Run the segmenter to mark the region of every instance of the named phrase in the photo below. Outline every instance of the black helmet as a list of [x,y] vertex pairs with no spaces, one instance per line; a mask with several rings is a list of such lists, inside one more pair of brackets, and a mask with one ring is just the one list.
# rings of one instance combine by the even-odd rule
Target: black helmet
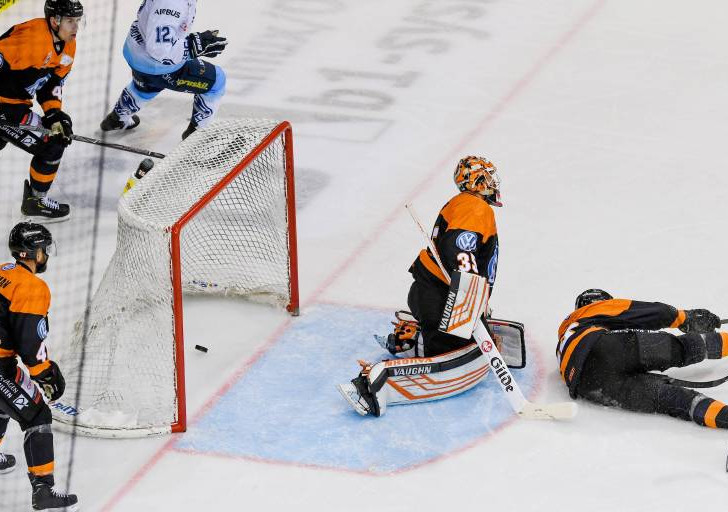
[[599,289],[588,289],[583,292],[577,296],[575,303],[575,309],[579,309],[585,306],[599,301],[608,300],[613,298],[609,293],[603,290]]
[[50,18],[59,16],[62,17],[81,17],[84,13],[83,7],[79,0],[45,0],[44,12],[46,18]]
[[[53,247],[53,240],[50,232],[44,225],[28,222],[21,222],[14,227],[10,233],[8,245],[12,256],[16,259],[35,259],[38,249],[43,250],[46,255],[49,255],[49,247]],[[46,265],[38,265],[37,272],[39,273],[44,272]]]

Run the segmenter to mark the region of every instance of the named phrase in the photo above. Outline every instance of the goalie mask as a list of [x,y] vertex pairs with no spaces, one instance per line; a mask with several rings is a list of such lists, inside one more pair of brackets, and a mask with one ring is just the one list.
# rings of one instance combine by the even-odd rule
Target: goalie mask
[[454,172],[454,180],[456,185],[460,191],[468,191],[480,194],[491,205],[501,207],[502,203],[500,199],[500,180],[495,165],[485,158],[476,156],[467,156],[459,161]]
[[577,296],[575,303],[575,310],[596,302],[607,300],[609,300],[613,298],[609,293],[603,290],[599,289],[588,289],[583,292]]

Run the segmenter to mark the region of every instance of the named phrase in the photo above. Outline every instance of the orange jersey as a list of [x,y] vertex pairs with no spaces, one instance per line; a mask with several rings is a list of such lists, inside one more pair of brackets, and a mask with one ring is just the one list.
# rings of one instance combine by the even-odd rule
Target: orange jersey
[[54,108],[60,109],[62,105],[62,86],[74,62],[76,46],[75,40],[68,42],[54,42],[52,33],[45,18],[38,18],[13,26],[0,37],[0,103],[25,104],[32,106],[33,98],[36,97],[44,112]]
[[571,313],[561,324],[558,332],[559,342],[555,351],[560,364],[560,373],[569,388],[572,398],[576,398],[576,389],[582,369],[592,346],[599,341],[601,335],[608,331],[629,329],[646,330],[655,330],[679,327],[686,320],[685,312],[663,303],[634,301],[625,299],[612,299],[593,303],[578,309]]
[[[496,276],[498,253],[498,239],[494,213],[492,207],[480,196],[466,192],[461,192],[450,200],[441,210],[433,228],[432,240],[449,275],[456,270],[478,274],[487,278],[492,288]],[[410,270],[415,277],[434,283],[440,283],[447,286],[447,282],[428,248],[421,251]]]
[[0,266],[0,363],[3,359],[14,358],[19,355],[33,377],[49,366],[46,350],[43,343],[48,333],[48,323],[47,316],[50,305],[50,292],[46,283],[21,264],[5,263]]

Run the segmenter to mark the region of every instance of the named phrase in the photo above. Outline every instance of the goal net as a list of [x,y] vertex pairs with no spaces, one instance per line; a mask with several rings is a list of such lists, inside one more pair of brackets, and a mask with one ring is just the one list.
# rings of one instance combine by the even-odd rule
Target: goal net
[[59,363],[67,382],[66,396],[54,406],[54,420],[74,426],[79,433],[102,437],[127,437],[186,430],[182,302],[183,293],[231,295],[276,304],[297,315],[298,305],[294,192],[291,126],[286,122],[248,119],[218,122],[190,136],[123,195],[118,204],[117,247],[85,316],[77,322],[70,342],[60,353]]

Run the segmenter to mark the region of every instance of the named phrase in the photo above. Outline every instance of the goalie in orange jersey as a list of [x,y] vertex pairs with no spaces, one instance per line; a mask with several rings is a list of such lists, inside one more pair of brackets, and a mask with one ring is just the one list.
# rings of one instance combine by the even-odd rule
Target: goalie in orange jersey
[[[394,332],[386,338],[378,338],[380,344],[399,359],[381,362],[374,365],[362,362],[363,369],[359,375],[349,383],[338,386],[339,391],[358,413],[379,416],[385,411],[387,404],[410,403],[432,400],[453,396],[473,387],[485,377],[490,366],[471,336],[461,337],[440,330],[447,299],[451,288],[429,249],[423,249],[409,269],[414,279],[407,298],[411,313],[398,312]],[[493,207],[500,207],[500,182],[495,166],[484,157],[469,156],[459,160],[454,173],[454,181],[460,192],[441,209],[432,231],[432,240],[446,270],[453,276],[458,272],[480,276],[492,287],[495,281],[498,257],[498,238]],[[525,364],[523,349],[523,326],[514,322],[498,321],[500,333],[493,333],[497,342],[504,337],[514,340],[518,359]]]
[[[695,364],[706,359],[717,359],[728,356],[728,333],[715,331],[722,323],[717,316],[704,309],[680,310],[664,303],[616,299],[601,289],[588,289],[577,297],[574,311],[561,323],[556,354],[560,364],[560,373],[567,385],[572,398],[580,397],[599,404],[620,407],[632,411],[664,414],[714,428],[728,428],[728,406],[685,386],[697,384],[675,379],[653,372]],[[678,328],[685,334],[677,335],[659,329]]]
[[[62,88],[74,62],[76,46],[76,37],[83,15],[83,8],[79,0],[45,0],[45,17],[34,19],[14,26],[0,36],[0,151],[9,143],[33,155],[30,165],[29,178],[25,183],[21,211],[28,219],[40,222],[55,222],[69,219],[70,207],[50,198],[47,194],[54,180],[65,149],[71,142],[72,128],[72,118],[62,110]],[[41,126],[50,130],[50,136],[40,135],[35,131],[18,128],[21,124],[37,128]],[[34,97],[38,101],[44,113],[42,117],[32,110]]]

